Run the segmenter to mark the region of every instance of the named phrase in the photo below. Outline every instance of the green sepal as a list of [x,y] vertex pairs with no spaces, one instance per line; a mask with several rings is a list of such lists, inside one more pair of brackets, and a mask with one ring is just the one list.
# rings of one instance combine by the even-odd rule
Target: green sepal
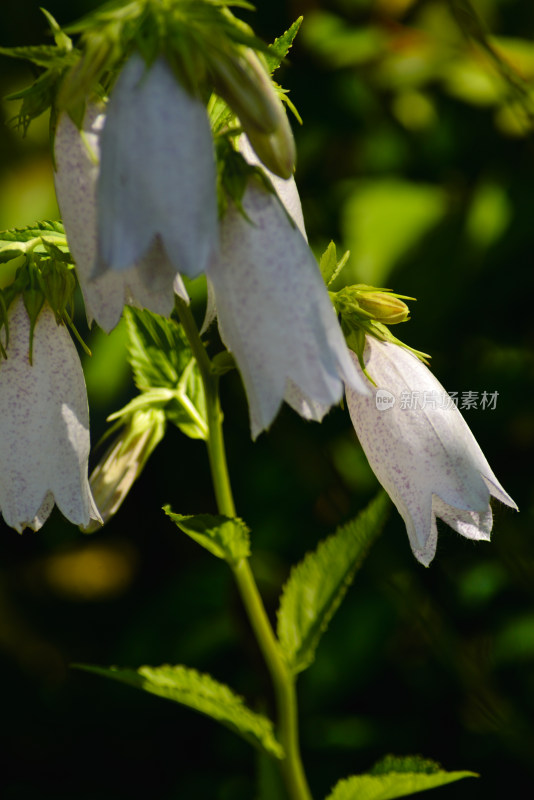
[[316,649],[320,640],[371,546],[383,527],[389,508],[387,495],[381,492],[357,517],[341,527],[332,535],[320,543],[315,551],[307,554],[303,561],[294,567],[283,589],[277,614],[277,633],[286,662],[294,674],[306,669],[313,661]]
[[272,74],[281,64],[287,55],[299,30],[303,20],[302,15],[295,20],[288,30],[283,33],[280,37],[277,37],[273,43],[269,45],[268,52],[265,57],[269,71]]
[[219,722],[242,737],[248,742],[272,757],[280,760],[285,756],[282,747],[275,736],[272,722],[266,717],[248,708],[243,699],[227,686],[217,681],[209,675],[200,673],[193,669],[182,666],[163,665],[159,667],[143,666],[135,670],[131,669],[105,668],[74,663],[73,667],[112,679],[191,708]]
[[228,517],[221,515],[183,515],[174,513],[170,510],[170,506],[165,506],[163,510],[172,521],[185,533],[218,558],[225,560],[233,566],[242,559],[250,557],[250,546],[249,529],[241,519]]
[[350,251],[345,252],[341,259],[337,260],[337,253],[335,244],[332,240],[321,257],[319,265],[322,277],[327,286],[331,285],[340,274],[347,263],[350,255]]
[[45,300],[45,296],[41,286],[40,277],[38,272],[31,259],[28,265],[28,271],[29,283],[22,292],[23,302],[29,317],[30,323],[29,346],[29,363],[33,364],[33,344],[35,327],[38,316],[43,306]]
[[419,756],[407,756],[403,757],[387,756],[371,769],[370,773],[349,777],[338,782],[326,800],[391,800],[448,784],[467,777],[479,777],[477,773],[469,771],[446,771],[437,763]]

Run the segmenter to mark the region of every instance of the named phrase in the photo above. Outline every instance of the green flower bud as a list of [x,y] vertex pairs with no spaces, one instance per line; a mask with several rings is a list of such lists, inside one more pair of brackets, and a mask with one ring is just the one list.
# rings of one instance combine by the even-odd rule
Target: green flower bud
[[248,130],[247,134],[249,141],[260,160],[274,174],[286,180],[292,177],[295,168],[296,154],[294,138],[287,118],[284,114],[284,121],[275,133],[269,135],[265,135],[256,131]]
[[390,293],[379,291],[362,291],[358,297],[358,303],[361,309],[367,312],[376,320],[385,324],[390,325],[408,321],[410,312],[408,306],[397,296]]
[[269,134],[277,131],[285,112],[266,70],[256,53],[249,48],[241,48],[228,54],[228,57],[218,59],[212,63],[213,79],[216,92],[225,100],[239,118],[247,133],[251,127],[264,134]]

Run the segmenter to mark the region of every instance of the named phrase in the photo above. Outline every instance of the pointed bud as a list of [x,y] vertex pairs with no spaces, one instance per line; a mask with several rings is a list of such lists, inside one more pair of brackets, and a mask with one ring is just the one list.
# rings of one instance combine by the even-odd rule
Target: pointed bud
[[408,321],[410,312],[408,306],[397,296],[390,293],[379,291],[363,291],[358,293],[358,303],[361,309],[367,312],[376,320],[385,324],[390,325]]
[[[90,485],[104,524],[117,512],[132,486],[141,473],[149,457],[165,433],[165,415],[163,410],[153,408],[148,411],[141,410],[134,413],[108,449],[90,477]],[[93,521],[84,530],[89,533],[100,527],[99,523]]]
[[214,63],[214,80],[216,91],[228,104],[237,116],[255,152],[266,167],[281,178],[287,179],[291,177],[295,168],[296,151],[292,133],[283,104],[258,54],[248,48],[241,50],[239,58],[221,59]]

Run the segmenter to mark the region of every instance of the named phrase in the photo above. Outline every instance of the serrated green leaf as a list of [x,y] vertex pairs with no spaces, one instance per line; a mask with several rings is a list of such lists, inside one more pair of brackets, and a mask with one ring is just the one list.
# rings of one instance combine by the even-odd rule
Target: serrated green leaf
[[274,72],[280,65],[291,48],[294,40],[299,30],[303,20],[303,16],[299,16],[286,32],[276,39],[268,48],[269,52],[266,56],[267,65],[270,73]]
[[253,711],[246,706],[242,698],[225,685],[218,682],[210,676],[180,665],[176,666],[164,665],[157,667],[143,666],[136,670],[112,668],[108,669],[86,665],[72,665],[78,668],[106,677],[110,678],[188,707],[214,719],[240,735],[247,741],[275,758],[283,758],[283,750],[274,734],[272,722],[264,716]]
[[241,519],[228,517],[220,515],[184,515],[173,513],[167,505],[164,510],[169,517],[180,529],[214,555],[233,564],[237,563],[240,559],[249,557],[250,551],[249,529]]
[[58,47],[53,45],[37,45],[39,46],[16,47],[8,48],[0,47],[0,55],[18,59],[27,60],[38,66],[46,68],[52,67],[65,66],[65,55],[68,49],[58,49]]
[[326,800],[391,800],[434,788],[468,777],[478,777],[477,773],[466,771],[446,771],[436,762],[417,756],[410,756],[398,757],[389,755],[376,764],[368,774],[359,775],[340,780]]
[[[157,404],[164,399],[162,390],[169,390],[165,412],[168,420],[179,427],[188,437],[205,439],[207,435],[206,407],[204,389],[199,370],[181,326],[172,319],[167,319],[147,311],[125,308],[125,312],[129,342],[129,360],[133,370],[135,383],[144,392],[159,390],[160,394]],[[146,406],[146,398],[138,401]],[[148,400],[157,400],[153,394]]]
[[338,529],[333,535],[320,543],[315,551],[306,555],[303,561],[294,567],[282,593],[278,614],[277,634],[288,665],[296,673],[305,669],[313,662],[316,648],[333,615],[338,607],[372,543],[380,532],[385,521],[388,509],[387,495],[381,492],[356,518]]
[[55,250],[53,256],[72,264],[72,259],[68,252],[66,238],[62,223],[55,221],[47,222],[38,222],[21,229],[12,229],[0,232],[0,263],[4,263],[12,259],[25,254],[30,251],[45,252],[51,253],[51,249]]

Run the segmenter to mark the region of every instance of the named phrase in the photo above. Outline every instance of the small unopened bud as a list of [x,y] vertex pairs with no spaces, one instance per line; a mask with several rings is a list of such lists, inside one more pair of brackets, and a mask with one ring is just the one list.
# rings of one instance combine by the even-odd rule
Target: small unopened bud
[[292,176],[295,168],[296,154],[295,145],[292,132],[286,114],[284,120],[276,132],[267,136],[256,131],[248,130],[247,135],[250,143],[262,163],[274,174],[286,180]]
[[391,325],[403,322],[408,320],[410,312],[408,306],[400,299],[396,296],[387,292],[373,291],[363,291],[357,293],[357,300],[360,308],[371,315],[374,319],[387,325]]
[[[104,525],[117,512],[132,486],[141,473],[149,457],[163,436],[165,429],[165,415],[162,409],[153,409],[148,411],[138,410],[132,416],[108,449],[90,477],[90,486]],[[91,533],[100,527],[100,523],[92,521],[83,531]]]
[[259,56],[250,48],[242,48],[237,56],[219,60],[213,64],[214,80],[216,91],[228,104],[237,116],[253,148],[264,165],[271,171],[282,178],[287,179],[292,176],[295,166],[295,147],[292,133],[284,106]]
[[251,127],[264,134],[268,134],[276,131],[285,112],[266,70],[256,53],[248,48],[241,48],[236,56],[233,52],[229,57],[217,59],[213,64],[213,78],[216,92],[225,100],[239,118],[243,126],[248,131]]

